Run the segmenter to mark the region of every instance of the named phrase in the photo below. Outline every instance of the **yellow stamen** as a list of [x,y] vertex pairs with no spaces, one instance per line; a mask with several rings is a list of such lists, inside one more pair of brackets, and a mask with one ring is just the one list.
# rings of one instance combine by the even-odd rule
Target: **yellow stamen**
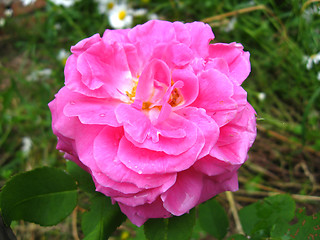
[[126,16],[126,11],[125,10],[121,10],[118,15],[118,16],[120,20],[124,20],[124,19]]
[[114,7],[114,3],[113,2],[109,2],[107,5],[107,9],[110,10]]
[[172,107],[174,107],[178,105],[183,102],[183,98],[178,89],[175,88],[172,92],[170,98],[168,102]]

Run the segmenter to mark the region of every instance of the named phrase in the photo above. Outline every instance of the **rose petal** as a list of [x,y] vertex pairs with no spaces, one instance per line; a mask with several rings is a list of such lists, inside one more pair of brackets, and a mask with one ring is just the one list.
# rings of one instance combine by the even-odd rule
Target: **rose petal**
[[164,208],[170,212],[174,215],[178,216],[182,215],[187,212],[194,207],[195,207],[199,200],[201,193],[203,185],[202,178],[202,174],[199,173],[191,169],[190,169],[183,172],[179,172],[176,183],[167,191],[161,195],[161,200],[162,198]]
[[151,128],[148,131],[146,139],[141,143],[137,142],[133,139],[127,135],[127,139],[131,141],[136,147],[156,151],[160,153],[163,152],[170,155],[178,155],[183,153],[190,149],[196,142],[198,131],[196,125],[180,116],[176,114],[172,113],[169,119],[165,121],[149,127]]
[[210,26],[201,22],[192,22],[194,23],[189,23],[185,24],[186,28],[189,30],[191,38],[191,42],[190,47],[197,55],[202,57],[205,58],[208,54],[208,45],[210,41],[214,39],[214,35]]
[[176,178],[176,173],[160,174],[155,174],[151,175],[145,174],[139,174],[127,168],[124,164],[119,161],[117,154],[118,150],[119,140],[123,134],[122,128],[114,128],[106,127],[95,137],[94,141],[93,154],[96,164],[99,168],[102,173],[112,180],[116,182],[123,183],[131,183],[135,185],[142,190],[145,189],[155,188],[163,186],[166,188],[170,187],[175,182]]
[[193,122],[200,130],[205,138],[205,144],[201,152],[197,158],[201,158],[209,153],[217,141],[219,136],[219,128],[215,121],[210,117],[207,115],[204,109],[191,107],[186,107],[188,108],[181,109],[178,111],[176,113]]
[[74,117],[74,116],[78,117],[82,124],[90,124],[107,125],[111,126],[116,127],[120,126],[116,118],[115,112],[115,108],[122,102],[116,99],[102,99],[92,98],[81,96],[73,98],[73,100],[66,104],[63,111],[66,116],[70,117]]
[[223,161],[228,162],[232,164],[243,164],[247,158],[247,153],[250,147],[251,147],[256,136],[256,131],[255,112],[251,106],[252,105],[247,104],[247,106],[240,112],[236,116],[231,122],[220,129],[220,136],[217,143],[215,147],[211,150],[210,155],[214,157]]
[[232,77],[239,86],[248,76],[251,70],[251,67],[249,59],[250,55],[248,52],[244,52],[243,50],[243,46],[241,44],[237,43],[223,44],[225,43],[218,43],[214,44],[211,44],[209,48],[209,57],[212,58],[221,58],[225,59],[228,64],[229,67],[230,77]]
[[236,114],[237,110],[237,105],[236,101],[232,97],[234,92],[232,83],[225,75],[215,69],[211,69],[206,71],[199,75],[199,81],[200,85],[199,94],[192,106],[203,108],[207,110],[207,114],[213,118],[220,127],[226,124],[233,119]]
[[202,149],[204,145],[204,138],[202,134],[198,131],[196,143],[187,151],[179,155],[168,155],[162,152],[157,152],[145,149],[139,148],[135,146],[125,138],[122,138],[120,142],[118,153],[119,160],[129,168],[138,173],[149,174],[161,174],[173,172],[179,172],[184,170],[188,168],[193,165]]
[[237,171],[234,171],[227,174],[222,174],[216,177],[217,176],[209,177],[203,177],[203,186],[201,194],[201,196],[199,199],[198,204],[199,204],[217,195],[222,192],[229,191],[234,191],[238,190],[238,180]]
[[162,204],[163,204],[160,198],[157,199],[157,200],[150,204],[145,204],[140,206],[134,207],[132,207],[119,203],[119,206],[122,212],[129,218],[131,222],[139,227],[143,225],[146,220],[150,218],[167,218],[171,216],[171,214],[164,208]]
[[121,104],[116,108],[115,112],[117,120],[119,123],[123,124],[125,134],[129,135],[133,140],[137,142],[142,143],[144,142],[147,136],[148,132],[151,127],[151,123],[149,119],[139,110],[129,105],[125,104]]

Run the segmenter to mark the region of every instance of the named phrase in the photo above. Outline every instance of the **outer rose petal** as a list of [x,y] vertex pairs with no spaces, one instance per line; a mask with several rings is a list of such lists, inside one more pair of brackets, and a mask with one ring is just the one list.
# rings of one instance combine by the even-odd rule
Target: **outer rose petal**
[[177,216],[182,215],[187,212],[192,208],[196,206],[200,198],[201,193],[203,185],[202,174],[197,172],[192,169],[187,170],[179,173],[177,179],[176,183],[167,191],[161,195],[162,202],[163,200],[163,205],[168,211]]
[[230,77],[232,77],[236,82],[239,85],[247,78],[251,70],[251,67],[249,59],[250,55],[248,52],[244,52],[243,50],[243,46],[241,44],[237,43],[226,44],[222,43],[218,43],[210,45],[209,50],[209,57],[212,58],[222,58],[226,60],[228,64],[230,73]]
[[195,22],[191,23],[188,23],[184,26],[189,30],[191,37],[191,42],[190,47],[195,53],[203,58],[206,58],[208,54],[208,45],[210,41],[214,39],[214,35],[210,26],[201,22]]
[[71,117],[78,117],[82,124],[90,124],[107,125],[111,126],[116,127],[120,126],[116,118],[115,113],[115,109],[121,102],[116,99],[102,99],[90,98],[81,96],[77,99],[75,99],[70,102],[66,104],[63,111],[66,116]]
[[215,147],[211,150],[210,155],[214,157],[223,161],[228,162],[232,164],[243,164],[247,158],[247,153],[249,149],[252,145],[256,136],[256,131],[255,112],[251,106],[252,105],[247,104],[247,106],[240,112],[237,115],[230,123],[220,129],[220,136],[218,141]]
[[102,130],[104,128],[103,126],[95,125],[86,125],[81,128],[77,131],[75,143],[76,147],[76,150],[78,154],[80,161],[92,171],[99,172],[100,170],[96,164],[93,154],[93,145],[94,141],[97,136]]
[[193,167],[198,171],[203,173],[209,176],[214,176],[224,174],[224,173],[233,171],[238,168],[238,165],[232,165],[231,163],[222,161],[209,155],[206,156],[200,159],[195,163]]
[[203,180],[203,186],[200,199],[199,200],[197,204],[199,204],[213,197],[222,192],[229,191],[234,191],[238,190],[238,180],[237,171],[233,171],[228,174],[222,174],[217,177],[204,177]]
[[127,215],[131,222],[139,227],[143,225],[146,220],[150,218],[167,218],[171,216],[171,215],[163,206],[163,204],[160,198],[159,198],[150,204],[145,204],[140,206],[134,207],[130,207],[126,205],[119,203],[119,206],[122,212]]
[[100,35],[98,34],[96,34],[91,37],[84,39],[79,42],[74,46],[71,47],[71,52],[77,55],[80,54],[85,51],[94,44],[100,41]]
[[79,122],[76,118],[67,116],[63,113],[63,109],[65,105],[73,100],[77,95],[77,94],[71,92],[65,87],[64,87],[56,94],[56,98],[53,101],[49,103],[49,107],[51,111],[52,115],[52,127],[55,132],[55,134],[57,133],[62,136],[73,139],[75,138],[75,134],[80,126]]

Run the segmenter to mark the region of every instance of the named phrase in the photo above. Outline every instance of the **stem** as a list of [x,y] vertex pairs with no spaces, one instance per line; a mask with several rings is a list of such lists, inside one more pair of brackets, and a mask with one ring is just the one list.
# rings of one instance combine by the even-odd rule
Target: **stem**
[[227,199],[229,203],[230,207],[235,223],[236,227],[236,231],[240,234],[244,235],[244,233],[240,220],[237,209],[235,203],[234,196],[233,198],[233,193],[229,191],[227,191],[226,194]]

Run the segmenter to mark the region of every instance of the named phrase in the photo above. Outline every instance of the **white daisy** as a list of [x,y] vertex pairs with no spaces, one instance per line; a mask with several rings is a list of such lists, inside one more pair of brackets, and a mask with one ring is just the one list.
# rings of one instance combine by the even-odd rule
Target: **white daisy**
[[101,14],[108,14],[108,12],[112,10],[115,5],[115,1],[113,0],[96,0],[96,1],[98,5],[98,12]]
[[64,49],[62,49],[58,52],[57,59],[63,63],[64,66],[66,62],[68,57],[70,56],[70,52],[69,52]]
[[27,5],[33,4],[37,1],[35,0],[20,0],[24,6],[29,6]]
[[13,10],[10,8],[9,8],[4,11],[4,15],[7,17],[11,17],[13,14]]
[[159,19],[159,16],[157,14],[153,13],[149,14],[148,15],[148,20],[155,20]]
[[224,26],[222,30],[226,32],[232,32],[230,31],[234,30],[235,25],[237,21],[237,19],[238,18],[234,17],[230,19],[226,26]]
[[65,7],[69,7],[73,5],[77,0],[52,0],[50,1],[56,5],[60,5]]
[[26,78],[27,81],[29,82],[33,82],[40,81],[48,79],[51,75],[52,73],[52,69],[47,68],[45,69],[33,71],[30,75],[29,74]]
[[5,24],[5,19],[4,18],[0,18],[0,28],[4,26]]
[[24,156],[28,156],[30,152],[32,145],[32,141],[30,137],[26,136],[27,137],[23,137],[22,140],[22,144],[21,151],[22,151]]
[[304,56],[304,58],[303,58],[306,63],[306,67],[309,71],[313,66],[313,64],[318,64],[320,61],[320,52],[316,53],[318,54],[314,54],[310,56]]
[[111,26],[112,27],[116,29],[120,29],[128,27],[131,27],[133,20],[133,10],[129,8],[128,7],[127,5],[122,3],[123,4],[117,5],[115,5],[111,10],[108,17],[109,17],[109,22]]
[[260,101],[264,101],[266,97],[266,94],[264,92],[260,92],[259,94],[258,92],[258,98]]

